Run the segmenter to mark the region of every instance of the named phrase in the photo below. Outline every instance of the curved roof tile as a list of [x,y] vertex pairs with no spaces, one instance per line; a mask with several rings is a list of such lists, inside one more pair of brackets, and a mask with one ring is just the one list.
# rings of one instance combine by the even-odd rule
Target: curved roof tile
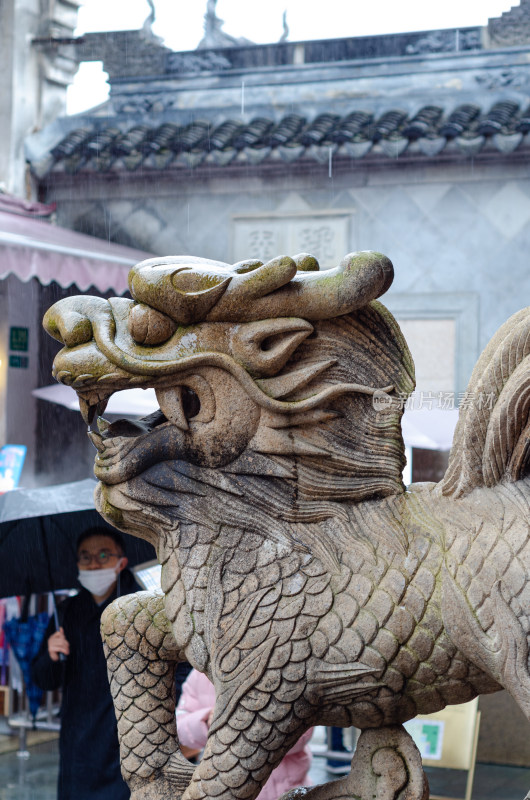
[[356,109],[345,116],[325,112],[310,120],[297,113],[288,114],[278,121],[259,116],[248,122],[230,118],[215,125],[201,119],[184,126],[170,122],[154,126],[144,123],[120,130],[117,126],[83,126],[70,131],[40,162],[31,165],[40,178],[51,171],[75,173],[85,169],[100,172],[138,169],[143,164],[150,169],[161,170],[171,166],[197,167],[208,157],[208,162],[222,166],[237,160],[254,166],[271,159],[292,163],[302,158],[325,162],[331,154],[359,159],[373,151],[373,156],[396,158],[407,150],[413,155],[423,155],[433,158],[445,150],[471,157],[477,155],[487,143],[501,153],[511,153],[522,144],[530,144],[526,135],[530,130],[530,106],[523,111],[514,100],[504,100],[485,110],[468,102],[450,110],[435,104],[425,105],[410,116],[403,110],[390,108],[375,117],[371,111]]

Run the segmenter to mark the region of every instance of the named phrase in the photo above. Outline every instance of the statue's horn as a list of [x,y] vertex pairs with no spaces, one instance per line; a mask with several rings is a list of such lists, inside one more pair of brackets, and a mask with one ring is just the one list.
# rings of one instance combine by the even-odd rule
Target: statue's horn
[[204,320],[214,322],[246,322],[279,317],[301,317],[310,321],[331,318],[345,314],[365,305],[385,292],[393,281],[393,267],[389,259],[382,254],[370,250],[346,255],[336,268],[318,272],[318,261],[304,252],[295,257],[279,256],[264,264],[258,261],[241,262],[233,266],[218,262],[186,256],[153,259],[140,263],[129,272],[129,287],[133,298],[164,313],[179,324],[187,325]]
[[133,298],[164,313],[179,324],[187,325],[203,320],[225,291],[232,277],[229,265],[190,256],[173,257],[149,259],[133,267],[129,274],[129,288]]
[[[350,312],[365,305],[385,292],[391,285],[393,278],[393,267],[391,261],[381,253],[370,251],[362,251],[346,255],[336,268],[319,272],[298,270],[295,274],[291,272],[296,263],[287,257],[279,257],[257,269],[242,275],[235,275],[219,300],[204,318],[209,321],[223,321],[243,322],[276,317],[300,317],[310,321],[333,318]],[[272,278],[277,273],[278,281]]]

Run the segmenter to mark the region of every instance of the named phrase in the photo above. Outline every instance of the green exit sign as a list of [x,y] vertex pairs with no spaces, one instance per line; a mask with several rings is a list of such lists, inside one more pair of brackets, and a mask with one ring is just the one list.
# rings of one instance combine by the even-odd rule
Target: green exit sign
[[9,355],[9,367],[16,368],[27,369],[29,365],[29,360],[27,356],[15,355]]
[[29,334],[29,329],[26,327],[18,327],[14,326],[10,328],[10,350],[15,351],[24,352],[28,352]]

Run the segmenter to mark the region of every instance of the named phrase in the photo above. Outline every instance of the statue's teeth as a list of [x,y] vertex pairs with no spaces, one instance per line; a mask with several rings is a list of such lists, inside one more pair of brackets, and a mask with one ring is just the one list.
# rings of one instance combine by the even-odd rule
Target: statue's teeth
[[92,405],[86,400],[80,397],[79,398],[79,405],[81,414],[84,421],[87,425],[90,425],[94,417],[96,409],[96,405]]
[[156,395],[160,408],[165,417],[181,430],[186,431],[190,428],[184,412],[182,396],[183,387],[179,385],[163,389],[156,389]]
[[[99,426],[99,418],[101,418],[107,406],[109,397],[105,398],[101,398],[97,404],[96,412],[98,417],[98,428]],[[108,422],[107,425],[108,427]]]
[[96,448],[99,452],[103,452],[105,448],[102,438],[99,434],[94,431],[88,431],[88,436]]
[[73,382],[73,376],[71,372],[66,370],[62,370],[54,373],[54,378],[59,382],[64,384],[69,385]]
[[103,416],[98,415],[97,422],[97,426],[100,433],[100,434],[104,434],[108,429],[110,427],[110,423],[102,417]]

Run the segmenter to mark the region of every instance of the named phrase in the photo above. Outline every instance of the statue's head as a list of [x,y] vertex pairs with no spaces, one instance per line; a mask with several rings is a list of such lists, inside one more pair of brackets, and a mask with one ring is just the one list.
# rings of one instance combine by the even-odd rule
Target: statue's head
[[[403,446],[400,429],[402,399],[414,386],[412,359],[397,325],[383,305],[373,301],[389,287],[394,273],[390,261],[379,253],[363,252],[346,256],[336,269],[319,272],[316,260],[305,254],[292,258],[281,256],[267,263],[248,261],[233,266],[191,257],[160,258],[143,262],[130,270],[129,287],[133,299],[80,296],[60,300],[45,314],[45,329],[64,345],[54,361],[54,377],[77,390],[83,415],[89,426],[97,416],[97,430],[90,434],[97,449],[95,473],[103,487],[98,500],[101,510],[120,527],[131,528],[122,520],[121,498],[126,496],[130,515],[134,505],[173,509],[187,505],[177,495],[198,495],[197,482],[225,494],[256,493],[285,518],[325,518],[330,503],[382,496],[402,491]],[[142,420],[107,423],[102,417],[110,394],[134,387],[154,387],[161,410]]]

